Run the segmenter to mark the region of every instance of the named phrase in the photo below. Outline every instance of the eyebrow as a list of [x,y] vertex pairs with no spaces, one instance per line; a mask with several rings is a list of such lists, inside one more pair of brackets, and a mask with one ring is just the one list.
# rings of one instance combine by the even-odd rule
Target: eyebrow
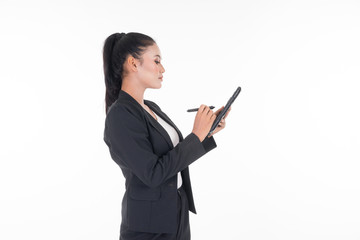
[[153,56],[158,56],[161,60],[161,56],[159,55],[155,55]]

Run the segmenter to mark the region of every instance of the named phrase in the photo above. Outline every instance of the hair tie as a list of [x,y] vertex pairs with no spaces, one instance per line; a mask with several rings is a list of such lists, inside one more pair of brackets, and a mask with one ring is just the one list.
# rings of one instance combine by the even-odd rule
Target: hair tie
[[121,33],[117,33],[116,36],[116,40],[120,40],[127,34],[123,32]]

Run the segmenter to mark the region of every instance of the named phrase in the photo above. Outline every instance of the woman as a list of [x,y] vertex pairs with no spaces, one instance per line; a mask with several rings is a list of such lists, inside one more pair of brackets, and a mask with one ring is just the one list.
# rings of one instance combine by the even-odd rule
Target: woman
[[[126,180],[125,184],[126,190],[122,202],[122,220],[120,230],[120,239],[124,240],[137,239],[164,239],[168,240],[177,239],[190,239],[190,231],[188,211],[196,213],[191,186],[188,166],[193,162],[217,146],[213,136],[207,136],[213,122],[222,108],[214,113],[207,105],[201,105],[196,115],[192,132],[183,138],[179,130],[166,114],[154,102],[142,99],[147,88],[160,88],[165,70],[161,63],[161,54],[156,42],[150,37],[140,33],[131,32],[129,33],[116,33],[109,36],[105,41],[103,51],[104,70],[106,90],[106,114],[104,136],[104,140],[108,147],[112,158],[120,167]],[[226,127],[224,118],[212,135]]]

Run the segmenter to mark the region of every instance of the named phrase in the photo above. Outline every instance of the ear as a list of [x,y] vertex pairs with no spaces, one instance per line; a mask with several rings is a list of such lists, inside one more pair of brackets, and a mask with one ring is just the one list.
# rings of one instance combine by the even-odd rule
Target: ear
[[133,57],[134,56],[129,56],[127,60],[126,59],[126,64],[131,71],[135,71],[135,73],[138,69],[137,68],[138,64],[138,60]]

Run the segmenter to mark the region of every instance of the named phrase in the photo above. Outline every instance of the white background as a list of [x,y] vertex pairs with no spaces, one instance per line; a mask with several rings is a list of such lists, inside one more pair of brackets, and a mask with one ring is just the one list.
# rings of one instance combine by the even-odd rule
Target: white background
[[192,239],[277,239],[281,240],[310,239],[360,239],[360,128],[359,97],[360,35],[360,2],[344,0],[330,1],[259,1],[164,1],[18,1],[2,0],[0,4],[0,107],[1,111],[0,138],[0,239],[75,240],[119,239],[121,200],[124,189],[124,180],[119,168],[112,159],[102,138],[105,115],[104,95],[105,91],[102,67],[102,48],[105,38],[115,32],[141,32],[153,37],[160,47],[165,71],[162,89],[146,91],[145,98],[156,102],[173,120],[185,136],[191,132],[195,114],[185,112],[189,108],[197,107],[202,103],[221,107],[239,85],[242,91],[232,108],[225,130],[215,135],[218,147],[191,165],[190,169],[198,215],[191,214]]

